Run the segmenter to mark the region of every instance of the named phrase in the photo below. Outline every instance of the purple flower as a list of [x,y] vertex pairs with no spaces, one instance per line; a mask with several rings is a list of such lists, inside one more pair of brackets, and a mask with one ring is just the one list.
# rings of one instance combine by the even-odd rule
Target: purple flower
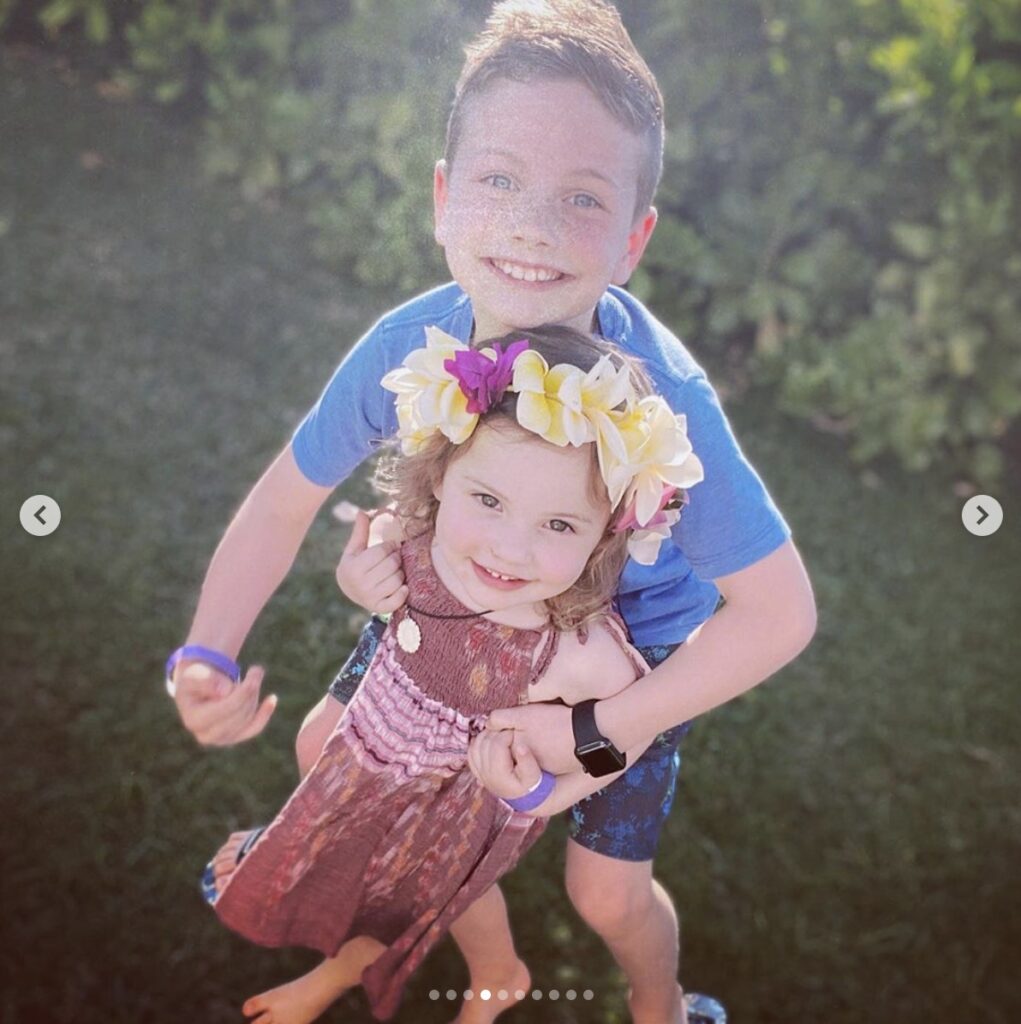
[[498,357],[495,361],[479,350],[458,350],[452,359],[445,360],[443,366],[458,382],[460,389],[468,399],[467,412],[477,414],[486,413],[502,396],[513,378],[513,364],[518,354],[529,347],[528,340],[522,339],[509,345],[506,352],[502,352],[499,342],[492,345]]

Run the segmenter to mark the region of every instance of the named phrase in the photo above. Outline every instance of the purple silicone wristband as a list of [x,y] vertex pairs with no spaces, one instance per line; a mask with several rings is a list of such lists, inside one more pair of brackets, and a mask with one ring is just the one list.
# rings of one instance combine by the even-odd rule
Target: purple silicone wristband
[[555,786],[555,775],[543,770],[535,787],[529,792],[518,798],[503,798],[504,802],[514,811],[523,812],[531,810],[539,806],[550,796]]
[[177,649],[169,656],[166,666],[166,674],[168,679],[172,677],[174,669],[180,661],[187,658],[200,661],[210,665],[227,675],[235,682],[239,680],[241,673],[240,666],[233,660],[219,652],[200,645],[186,645]]

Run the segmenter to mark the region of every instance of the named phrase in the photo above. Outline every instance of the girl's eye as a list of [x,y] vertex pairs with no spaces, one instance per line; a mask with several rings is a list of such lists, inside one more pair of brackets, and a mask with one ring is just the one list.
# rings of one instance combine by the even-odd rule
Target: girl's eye
[[573,533],[574,531],[573,527],[565,521],[560,519],[555,519],[550,521],[549,526],[554,532],[561,533]]
[[580,208],[587,209],[597,209],[601,207],[599,201],[592,196],[584,193],[573,195],[571,199],[572,204]]
[[484,493],[480,493],[475,495],[484,507],[492,509],[498,508],[500,502],[492,495]]
[[485,177],[483,181],[498,189],[504,190],[508,190],[513,186],[510,178],[503,174],[495,173]]

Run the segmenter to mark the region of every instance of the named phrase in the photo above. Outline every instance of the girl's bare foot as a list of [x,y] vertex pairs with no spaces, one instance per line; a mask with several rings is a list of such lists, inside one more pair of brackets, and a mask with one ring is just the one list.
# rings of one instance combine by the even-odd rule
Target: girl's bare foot
[[242,850],[247,842],[258,834],[262,829],[251,829],[232,833],[228,839],[213,857],[212,864],[217,893],[222,891],[239,862]]
[[345,944],[336,957],[325,960],[310,972],[290,982],[250,998],[242,1006],[242,1012],[253,1020],[249,1024],[309,1024],[317,1018],[348,989],[359,983],[364,969],[376,959],[385,947],[369,937],[358,937]]
[[511,1008],[527,996],[530,991],[531,979],[529,971],[523,961],[517,960],[511,970],[501,975],[494,975],[472,980],[472,999],[464,1002],[457,1017],[451,1024],[490,1024],[503,1012]]

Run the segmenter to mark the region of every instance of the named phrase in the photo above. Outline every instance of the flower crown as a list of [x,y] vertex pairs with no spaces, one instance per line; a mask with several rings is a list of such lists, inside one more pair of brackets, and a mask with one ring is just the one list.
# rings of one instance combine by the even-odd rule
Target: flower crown
[[685,490],[703,479],[703,469],[688,440],[685,415],[674,414],[661,396],[637,397],[626,366],[616,367],[606,354],[587,372],[569,363],[550,367],[541,354],[530,348],[526,339],[511,343],[504,352],[499,344],[475,350],[435,327],[426,327],[426,347],[410,351],[400,367],[386,374],[380,384],[395,394],[402,451],[409,456],[418,452],[428,439],[441,432],[452,444],[461,444],[471,436],[480,416],[497,404],[507,390],[517,393],[516,415],[519,425],[558,446],[596,443],[600,470],[612,509],[623,508],[613,528],[615,532],[631,531],[628,546],[630,556],[645,565],[655,562],[660,545],[679,518]]

